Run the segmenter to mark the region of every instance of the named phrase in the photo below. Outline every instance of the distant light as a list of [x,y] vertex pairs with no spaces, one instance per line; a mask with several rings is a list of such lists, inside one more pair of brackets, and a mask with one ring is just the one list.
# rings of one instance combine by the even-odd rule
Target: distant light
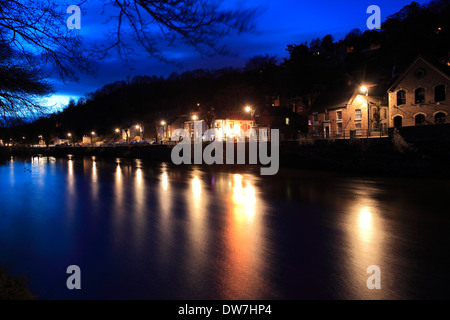
[[137,124],[135,128],[137,129],[140,129],[140,126],[138,125]]
[[164,126],[166,124],[165,121],[161,121],[161,125]]
[[67,136],[70,137],[73,135],[70,133],[68,133]]
[[246,112],[250,112],[251,111],[251,107],[250,106],[246,106],[245,109]]
[[22,137],[22,139],[26,139],[26,137]]
[[198,108],[200,105],[200,103],[197,103]]
[[116,133],[119,133],[120,131],[119,127],[118,129],[117,127],[115,130]]
[[192,117],[193,120],[197,120],[197,116],[195,115],[193,116]]
[[364,93],[366,93],[368,89],[366,86],[361,86],[360,91]]
[[91,135],[95,135],[96,134],[93,130],[91,133]]

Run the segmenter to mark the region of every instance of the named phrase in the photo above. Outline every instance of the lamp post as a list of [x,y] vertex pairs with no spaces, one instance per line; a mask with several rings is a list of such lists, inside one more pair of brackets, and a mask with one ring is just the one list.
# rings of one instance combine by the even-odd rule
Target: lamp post
[[369,138],[370,134],[370,113],[369,96],[369,90],[368,86],[364,85],[362,87],[361,85],[360,91],[366,95],[367,107],[368,125],[368,131],[367,135]]
[[256,109],[249,106],[247,106],[243,109],[247,112],[250,113],[252,122],[254,122],[254,117],[256,110]]
[[91,144],[93,148],[94,145],[94,138],[96,133],[93,131],[91,133],[92,138],[91,136]]

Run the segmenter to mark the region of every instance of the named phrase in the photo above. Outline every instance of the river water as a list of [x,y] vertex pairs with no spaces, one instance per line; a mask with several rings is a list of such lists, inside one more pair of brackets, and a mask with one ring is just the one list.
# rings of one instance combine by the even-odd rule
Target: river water
[[[372,178],[282,169],[274,176],[260,176],[258,167],[205,167],[147,163],[141,160],[74,158],[41,157],[13,159],[0,164],[0,264],[7,266],[11,273],[25,276],[31,289],[39,299],[421,299],[450,298],[450,219],[449,200],[450,182],[428,179]],[[70,290],[66,288],[67,268],[75,264],[81,269],[81,290]],[[367,268],[374,265],[379,267],[380,289],[369,289]]]

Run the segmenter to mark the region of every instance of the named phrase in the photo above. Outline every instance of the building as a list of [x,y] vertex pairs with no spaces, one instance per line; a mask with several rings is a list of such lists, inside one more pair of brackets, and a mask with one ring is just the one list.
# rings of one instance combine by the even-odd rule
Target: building
[[170,141],[173,134],[175,130],[184,128],[184,117],[180,116],[181,117],[177,117],[165,120],[162,120],[156,128],[157,134],[157,142],[160,143],[164,141]]
[[[241,111],[224,111],[222,112],[215,112],[213,117],[211,117],[211,121],[209,126],[203,119],[200,119],[199,113],[192,114],[188,119],[184,121],[184,129],[188,132],[192,139],[194,139],[195,131],[195,125],[200,125],[202,138],[204,140],[210,140],[225,141],[230,138],[234,139],[237,136],[242,132],[246,132],[254,127],[255,123],[252,116],[249,112]],[[215,129],[215,134],[208,137],[204,136],[204,133],[209,129]]]
[[366,93],[361,92],[361,87],[343,88],[324,93],[320,95],[311,107],[308,118],[308,131],[309,135],[315,138],[332,139],[339,139],[365,137],[377,137],[387,135],[389,120],[389,110],[384,88],[376,86],[368,86]]
[[216,129],[216,135],[215,139],[219,141],[225,141],[228,137],[233,139],[238,136],[242,132],[247,132],[255,126],[255,122],[252,115],[248,112],[232,111],[222,112],[216,113],[212,125],[212,129]]
[[418,57],[399,77],[391,86],[388,90],[389,101],[390,127],[405,127],[449,123],[448,115],[450,111],[450,101],[447,93],[450,82],[450,69],[447,65],[433,64],[426,60],[422,57]]

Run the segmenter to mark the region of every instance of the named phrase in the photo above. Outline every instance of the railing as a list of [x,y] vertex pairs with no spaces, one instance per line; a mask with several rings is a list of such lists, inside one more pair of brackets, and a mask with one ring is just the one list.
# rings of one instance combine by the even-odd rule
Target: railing
[[388,130],[384,128],[383,129],[379,128],[380,129],[370,129],[372,130],[364,129],[349,130],[337,131],[330,131],[328,132],[322,131],[315,134],[313,133],[309,136],[316,139],[347,139],[370,138],[379,138],[388,136]]

